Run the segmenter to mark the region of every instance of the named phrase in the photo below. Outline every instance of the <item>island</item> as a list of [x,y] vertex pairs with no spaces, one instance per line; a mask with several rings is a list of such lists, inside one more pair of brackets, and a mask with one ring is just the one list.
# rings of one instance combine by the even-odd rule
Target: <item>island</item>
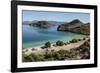
[[50,22],[46,21],[36,21],[38,22],[33,22],[29,24],[31,26],[41,28],[49,28],[53,26],[55,26],[55,24],[51,24]]

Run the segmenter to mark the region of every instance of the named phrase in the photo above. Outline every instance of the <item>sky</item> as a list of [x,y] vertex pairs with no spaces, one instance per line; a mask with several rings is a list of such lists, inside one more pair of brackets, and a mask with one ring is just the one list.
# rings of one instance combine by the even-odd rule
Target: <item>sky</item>
[[27,10],[23,10],[22,13],[23,21],[30,21],[39,20],[52,21],[58,21],[65,22],[69,22],[75,19],[78,19],[83,22],[86,23],[90,21],[90,14],[88,13],[84,13],[70,12],[60,12],[48,11],[50,12],[46,11],[41,11]]

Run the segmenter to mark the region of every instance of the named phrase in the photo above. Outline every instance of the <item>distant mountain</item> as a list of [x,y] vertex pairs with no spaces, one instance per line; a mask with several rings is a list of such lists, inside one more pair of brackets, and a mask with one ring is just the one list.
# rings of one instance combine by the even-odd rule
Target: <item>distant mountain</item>
[[52,21],[32,21],[32,23],[31,21],[29,25],[40,28],[49,28],[53,26],[57,26],[66,22],[62,22]]
[[66,23],[67,22],[59,21],[48,21],[49,23],[54,25],[57,26],[55,25],[59,26],[58,25]]
[[90,34],[90,23],[88,23],[86,24],[77,19],[76,19],[72,21],[71,22],[62,24],[58,26],[57,30],[60,31],[68,31],[76,33],[85,34]]
[[55,26],[55,25],[50,23],[47,21],[36,21],[38,22],[33,22],[29,24],[29,25],[40,28],[49,28],[53,26]]
[[[46,21],[49,23],[54,25],[58,25],[66,23],[67,22],[59,21]],[[38,22],[38,20],[33,20],[35,21],[23,21],[23,24],[26,25],[27,25]]]
[[37,22],[37,20],[33,20],[35,21],[23,21],[23,25],[29,25],[29,24]]
[[31,21],[23,21],[23,23],[21,24],[27,25],[31,23]]

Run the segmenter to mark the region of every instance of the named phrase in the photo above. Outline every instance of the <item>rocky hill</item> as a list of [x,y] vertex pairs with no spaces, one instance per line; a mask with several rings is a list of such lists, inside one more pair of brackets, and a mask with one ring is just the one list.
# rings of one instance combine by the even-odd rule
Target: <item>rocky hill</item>
[[59,31],[68,31],[76,33],[89,35],[90,33],[90,23],[88,23],[86,24],[77,19],[76,19],[72,21],[71,22],[59,25],[57,29]]
[[47,21],[38,21],[30,24],[29,25],[40,28],[49,28],[55,25],[53,24],[52,24]]

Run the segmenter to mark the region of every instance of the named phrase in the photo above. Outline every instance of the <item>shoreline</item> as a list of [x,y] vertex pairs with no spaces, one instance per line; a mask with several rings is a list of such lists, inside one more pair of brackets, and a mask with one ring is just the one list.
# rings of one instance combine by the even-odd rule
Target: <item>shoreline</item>
[[[32,54],[30,53],[40,54],[44,54],[46,51],[48,49],[48,51],[52,51],[52,50],[56,51],[63,50],[68,50],[79,47],[80,46],[89,39],[89,36],[84,35],[83,37],[77,39],[81,39],[80,41],[73,43],[63,42],[68,44],[65,45],[65,44],[62,46],[55,46],[54,47],[55,43],[51,43],[51,47],[50,48],[44,48],[44,49],[40,47],[43,47],[45,45],[41,45],[34,47],[22,49],[22,52],[27,55]],[[84,41],[83,39],[84,37],[85,39]],[[70,41],[69,40],[69,42],[70,42]]]
[[[27,46],[26,47],[24,45],[27,45],[27,44],[23,44],[23,46],[22,49],[34,48],[33,47],[42,46],[45,44],[45,42],[48,42],[49,41],[51,42],[51,44],[53,44],[58,41],[59,39],[56,39],[56,40],[46,40],[45,42],[42,42],[42,45],[41,42],[39,44],[41,45],[32,45],[32,44],[34,44],[34,42],[33,43],[30,43],[31,45],[27,47]],[[89,35],[84,35],[84,34],[78,34],[79,36],[66,40],[66,37],[60,39],[60,41],[67,42],[71,41],[72,39],[79,39],[83,37],[85,37]],[[74,34],[77,34],[77,33],[69,32]],[[82,35],[80,36],[80,35]],[[66,41],[65,41],[66,40]],[[44,44],[43,43],[44,43]]]

